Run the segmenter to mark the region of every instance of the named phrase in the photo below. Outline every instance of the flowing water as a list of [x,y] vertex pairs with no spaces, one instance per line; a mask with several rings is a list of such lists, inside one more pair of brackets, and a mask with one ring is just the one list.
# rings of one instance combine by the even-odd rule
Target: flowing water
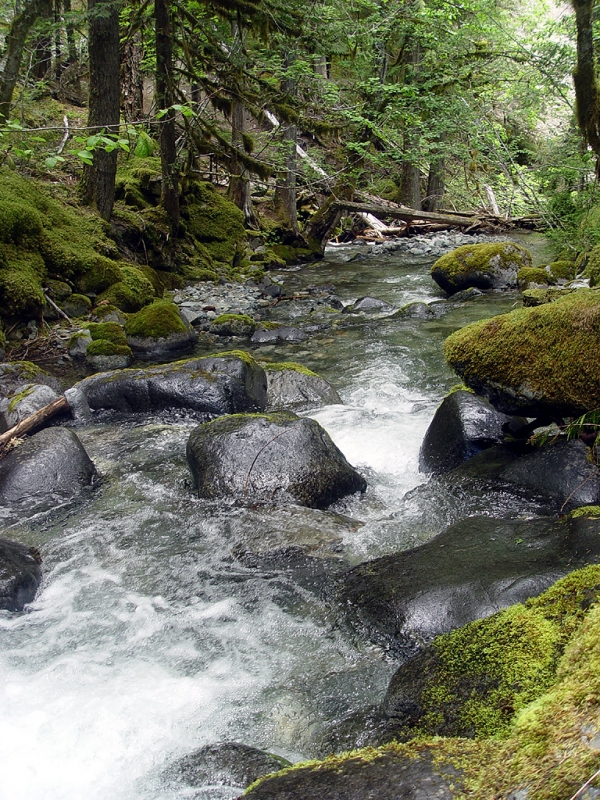
[[[353,564],[426,541],[454,520],[477,512],[515,516],[529,512],[525,505],[510,506],[506,498],[471,498],[431,495],[418,471],[418,449],[437,405],[456,379],[444,363],[441,343],[450,332],[473,320],[509,311],[517,296],[497,294],[455,307],[436,320],[372,321],[357,326],[322,330],[300,345],[259,347],[254,356],[267,360],[297,360],[328,378],[338,389],[345,403],[311,411],[347,457],[368,478],[369,490],[325,512],[295,508],[268,509],[207,505],[192,497],[184,454],[187,437],[196,423],[182,415],[83,427],[77,431],[103,478],[101,485],[79,503],[23,516],[7,510],[0,512],[2,536],[38,546],[44,558],[44,584],[34,603],[23,614],[0,613],[0,800],[149,800],[153,798],[232,798],[240,791],[216,785],[195,789],[168,782],[163,771],[176,759],[207,743],[235,740],[295,759],[325,754],[329,733],[349,714],[379,703],[394,667],[378,649],[357,640],[342,624],[327,589],[337,571]],[[311,284],[333,284],[345,302],[370,294],[397,306],[415,300],[434,301],[440,295],[427,273],[430,261],[394,255],[344,263],[348,250],[336,249],[328,262],[285,272],[286,289],[300,290]],[[305,322],[315,315],[308,300],[278,305],[272,316]]]

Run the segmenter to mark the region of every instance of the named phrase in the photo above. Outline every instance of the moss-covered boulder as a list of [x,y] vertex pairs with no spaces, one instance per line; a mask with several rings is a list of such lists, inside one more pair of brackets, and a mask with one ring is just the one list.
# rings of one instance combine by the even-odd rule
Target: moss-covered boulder
[[4,432],[42,408],[58,399],[58,393],[48,385],[31,383],[19,387],[16,391],[5,398],[0,399],[0,432]]
[[421,653],[401,666],[392,678],[384,703],[387,714],[398,719],[403,736],[438,735],[476,737],[506,736],[515,717],[526,705],[542,695],[555,682],[557,665],[565,647],[600,594],[600,566],[594,565],[570,574],[539,596],[437,638]]
[[153,284],[140,268],[124,264],[119,267],[118,274],[114,275],[118,279],[99,295],[98,301],[103,302],[127,312],[136,312],[154,300],[155,292]]
[[175,304],[165,300],[155,302],[128,318],[125,328],[127,343],[138,357],[145,360],[155,360],[179,353],[189,352],[192,348],[197,337],[190,325],[181,315],[178,308]]
[[325,508],[346,495],[366,491],[366,482],[350,465],[322,427],[316,421],[286,412],[276,412],[271,414],[241,414],[222,417],[197,427],[190,436],[187,447],[187,459],[198,495],[204,499],[233,498],[250,501],[295,503],[313,508]]
[[222,314],[214,319],[210,326],[210,332],[222,336],[237,336],[248,337],[252,335],[258,327],[258,323],[253,320],[251,316],[240,314]]
[[577,272],[577,268],[574,261],[562,259],[550,263],[545,267],[556,281],[572,281],[576,276]]
[[469,287],[475,287],[481,290],[517,288],[517,274],[520,269],[532,266],[531,254],[524,248],[512,242],[498,242],[500,243],[464,245],[443,256],[435,262],[431,270],[431,276],[442,289],[451,295]]
[[556,281],[549,271],[540,267],[523,267],[518,271],[517,276],[518,287],[521,289],[527,289],[542,288],[546,286],[553,285]]
[[87,296],[75,293],[70,295],[68,298],[61,303],[61,308],[68,317],[73,318],[78,318],[86,316],[91,312],[92,305],[91,301]]
[[241,260],[246,239],[242,212],[236,205],[224,197],[209,183],[197,183],[190,186],[182,199],[181,212],[182,220],[188,233],[205,248],[208,258],[204,268],[211,269],[211,260],[233,266]]
[[267,410],[285,410],[297,412],[320,407],[326,405],[341,404],[342,401],[337,391],[323,378],[300,364],[293,362],[278,362],[264,365],[268,380],[267,403]]
[[533,307],[552,302],[573,292],[575,289],[554,286],[547,288],[537,288],[524,290],[522,297],[524,307]]
[[591,287],[597,286],[600,282],[600,244],[591,250],[587,258],[587,262],[583,273],[583,277],[589,279]]
[[446,359],[468,386],[487,398],[504,413],[532,416],[573,416],[600,407],[600,362],[597,357],[600,340],[600,292],[595,290],[579,290],[548,304],[533,308],[524,308],[467,326],[448,337],[444,348]]
[[[133,352],[129,346],[122,326],[115,322],[104,322],[102,323],[89,323],[86,329],[92,339],[85,346],[85,356],[87,364],[95,371],[104,371],[127,368],[133,361]],[[70,352],[77,353],[82,348],[84,340],[81,334],[75,334],[70,343]]]

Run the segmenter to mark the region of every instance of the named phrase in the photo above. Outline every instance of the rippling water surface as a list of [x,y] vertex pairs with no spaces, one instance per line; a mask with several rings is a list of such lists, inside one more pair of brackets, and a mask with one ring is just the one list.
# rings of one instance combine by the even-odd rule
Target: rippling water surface
[[[293,760],[326,753],[331,733],[346,715],[380,702],[393,667],[378,650],[356,640],[342,625],[327,588],[341,568],[427,540],[460,515],[493,511],[493,497],[480,509],[477,499],[434,498],[418,488],[426,479],[418,473],[418,449],[438,403],[456,379],[443,362],[441,347],[445,336],[467,322],[511,310],[516,296],[486,297],[455,308],[437,320],[373,321],[354,327],[321,330],[301,345],[260,348],[253,353],[264,360],[297,360],[328,378],[340,392],[345,405],[324,407],[310,414],[324,426],[351,463],[366,475],[370,486],[364,498],[353,498],[326,512],[295,508],[271,509],[208,506],[192,497],[185,460],[185,443],[195,421],[180,417],[93,426],[77,431],[103,477],[102,485],[81,503],[24,520],[5,510],[0,517],[4,536],[38,546],[44,558],[44,585],[35,602],[23,614],[0,614],[0,798],[10,800],[149,800],[153,798],[232,798],[240,792],[217,786],[194,790],[168,783],[163,771],[175,759],[207,743],[233,740],[270,750]],[[369,294],[397,306],[415,300],[434,301],[440,295],[428,275],[429,261],[396,256],[343,263],[344,250],[336,250],[329,261],[281,274],[288,289],[300,290],[311,284],[333,284],[344,302]],[[274,317],[311,321],[310,301],[277,306]]]

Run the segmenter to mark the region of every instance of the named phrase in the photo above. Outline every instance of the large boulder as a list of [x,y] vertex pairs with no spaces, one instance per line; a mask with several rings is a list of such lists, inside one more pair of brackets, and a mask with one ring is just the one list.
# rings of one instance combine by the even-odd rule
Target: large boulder
[[366,491],[366,482],[350,465],[322,427],[314,420],[298,417],[290,412],[277,412],[267,415],[235,415],[222,417],[197,427],[190,436],[187,447],[187,458],[199,496],[207,499],[234,498],[272,502],[293,502],[313,508],[325,508],[346,495]]
[[141,412],[156,411],[171,408],[182,408],[213,415],[265,410],[267,391],[267,380],[264,370],[247,354],[236,350],[221,355],[180,361],[148,368],[120,370],[95,375],[85,379],[76,385],[84,394],[92,410],[109,409],[125,412]]
[[0,432],[4,432],[35,412],[58,399],[59,395],[49,385],[32,383],[21,387],[13,394],[6,398],[0,400]]
[[384,709],[396,723],[396,735],[403,737],[435,735],[479,738],[507,735],[516,714],[528,704],[539,697],[553,685],[560,656],[566,644],[600,596],[600,565],[594,565],[574,572],[556,583],[540,596],[506,609],[486,619],[480,620],[437,638],[419,654],[401,665],[391,680],[384,702]]
[[13,396],[17,393],[25,386],[34,384],[45,385],[57,391],[60,387],[58,381],[36,365],[31,362],[23,361],[9,362],[0,364],[0,398],[5,398]]
[[486,400],[465,390],[456,390],[448,395],[437,410],[427,431],[420,451],[419,466],[421,471],[440,474],[450,471],[483,450],[503,442],[507,434],[514,434],[526,424],[524,419],[512,418],[499,412]]
[[548,518],[529,520],[500,520],[487,517],[471,517],[452,525],[432,540],[422,546],[367,562],[350,570],[339,579],[338,596],[349,622],[375,642],[404,656],[410,655],[437,636],[539,594],[572,569],[600,561],[600,521],[580,518],[558,522]]
[[190,754],[185,756],[170,766],[165,775],[170,780],[193,787],[200,787],[207,784],[230,786],[245,788],[262,776],[279,771],[290,765],[290,761],[265,751],[236,742],[224,742],[205,746]]
[[97,471],[76,434],[70,429],[56,427],[42,430],[11,451],[0,460],[0,504],[8,504],[71,498],[93,482]]
[[191,351],[197,337],[188,321],[182,317],[176,305],[168,301],[158,300],[142,309],[128,318],[125,329],[127,343],[135,355],[142,360],[157,360],[178,354]]
[[461,783],[459,770],[451,764],[452,758],[444,759],[441,744],[436,744],[430,749],[426,744],[414,749],[393,743],[377,749],[370,748],[330,757],[320,762],[313,761],[265,778],[243,795],[244,799],[253,800],[405,800],[452,800]]
[[40,566],[41,558],[35,548],[0,538],[0,610],[21,611],[25,605],[33,600],[41,582],[42,575]]
[[505,413],[537,417],[576,416],[600,406],[600,360],[596,357],[600,346],[600,291],[583,289],[538,307],[520,309],[469,325],[452,334],[445,342],[445,355],[448,362],[467,385],[490,400],[494,406]]
[[432,267],[431,276],[440,287],[450,295],[473,286],[481,290],[498,289],[511,289],[517,287],[517,272],[524,267],[530,267],[532,263],[531,254],[524,248],[510,241],[468,245],[461,246],[439,258]]
[[292,362],[282,362],[263,365],[267,375],[267,411],[278,410],[303,411],[331,404],[341,404],[342,400],[336,390],[322,377],[299,364]]

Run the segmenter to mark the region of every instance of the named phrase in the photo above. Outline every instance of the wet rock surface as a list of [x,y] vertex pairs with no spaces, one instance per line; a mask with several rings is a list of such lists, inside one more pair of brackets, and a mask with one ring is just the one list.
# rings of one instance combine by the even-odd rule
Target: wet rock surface
[[526,420],[501,414],[487,400],[467,391],[457,390],[447,396],[437,410],[425,436],[420,452],[419,463],[420,470],[438,475],[454,469],[483,450],[502,443],[507,435],[513,435],[526,424]]
[[35,549],[19,543],[0,538],[0,609],[10,611],[21,611],[27,603],[32,602],[41,583],[42,575],[40,564],[41,558]]
[[291,365],[287,368],[283,365],[274,364],[265,366],[267,378],[267,411],[278,410],[303,411],[331,404],[341,404],[342,401],[337,391],[323,378],[318,375],[300,367]]
[[286,759],[256,748],[235,742],[224,742],[205,746],[179,760],[168,769],[165,776],[172,781],[194,787],[207,784],[239,787],[241,789],[245,788],[262,776],[278,771],[291,764]]
[[92,483],[96,474],[95,468],[79,439],[72,430],[64,428],[48,428],[27,439],[20,445],[12,450],[0,460],[0,504],[23,503],[29,501],[49,501],[53,499],[65,499],[75,496]]
[[235,413],[254,410],[264,410],[266,403],[267,382],[264,370],[249,356],[222,356],[192,359],[144,369],[131,369],[99,374],[83,380],[75,386],[82,391],[92,410],[109,409],[124,412],[144,412],[175,408],[182,408],[213,415]]
[[0,432],[4,432],[19,422],[57,399],[59,395],[49,386],[42,384],[28,384],[19,388],[16,393],[0,401]]
[[405,657],[410,655],[435,637],[540,593],[565,574],[581,566],[600,562],[600,527],[596,521],[578,519],[561,522],[548,518],[528,520],[499,520],[486,517],[471,517],[456,523],[429,542],[419,547],[362,564],[340,577],[337,597],[350,624],[375,642]]
[[279,502],[294,502],[313,508],[325,508],[340,498],[366,489],[366,482],[349,464],[325,431],[316,421],[306,418],[299,418],[288,412],[277,412],[267,415],[235,415],[221,418],[197,427],[190,436],[187,447],[187,458],[199,496],[206,499],[236,498],[248,501]]

